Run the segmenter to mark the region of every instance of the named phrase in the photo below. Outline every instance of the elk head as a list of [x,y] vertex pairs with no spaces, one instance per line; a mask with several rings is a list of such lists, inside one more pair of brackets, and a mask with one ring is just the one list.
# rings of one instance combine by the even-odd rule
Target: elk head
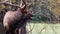
[[[32,18],[30,17],[34,17],[33,16],[31,12],[28,12],[30,11],[25,8],[31,5],[31,3],[28,3],[22,0],[20,1],[22,1],[20,5],[21,12],[25,15],[25,18],[30,19]],[[22,7],[22,3],[23,1],[24,5]]]

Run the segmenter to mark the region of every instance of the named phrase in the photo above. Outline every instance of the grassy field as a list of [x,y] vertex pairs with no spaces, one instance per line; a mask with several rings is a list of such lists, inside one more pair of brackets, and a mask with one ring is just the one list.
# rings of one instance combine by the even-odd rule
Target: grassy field
[[[46,24],[46,23],[35,23],[35,24],[34,23],[28,23],[28,25],[27,25],[27,31],[29,32],[27,34],[60,34],[60,24]],[[32,30],[31,29],[32,29]],[[30,30],[31,30],[31,31]]]
[[[60,24],[59,23],[57,24],[53,24],[41,23],[29,23],[28,22],[27,27],[26,31],[27,29],[27,34],[60,34]],[[0,25],[1,30],[0,28],[0,34],[5,34],[1,32],[3,31],[1,27],[3,26]]]

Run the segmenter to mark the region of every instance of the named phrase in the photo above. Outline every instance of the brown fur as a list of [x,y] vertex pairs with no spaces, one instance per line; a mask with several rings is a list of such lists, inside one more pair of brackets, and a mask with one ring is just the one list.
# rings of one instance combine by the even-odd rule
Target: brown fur
[[[11,32],[13,31],[15,33],[16,31],[15,30],[16,30],[16,26],[14,24],[18,24],[19,23],[19,26],[21,24],[23,25],[23,23],[25,23],[28,19],[31,19],[32,15],[31,13],[29,13],[29,11],[26,10],[24,10],[24,12],[23,13],[21,11],[9,11],[5,14],[5,16],[4,16],[3,24],[7,33],[8,32],[12,34]],[[25,21],[23,22],[23,21]],[[22,16],[23,15],[23,16]],[[23,18],[22,17],[23,17]],[[22,19],[22,20],[21,20]],[[13,28],[12,28],[13,27]],[[15,31],[15,32],[14,31]]]
[[3,23],[6,33],[7,34],[11,33],[12,34],[16,34],[17,33],[18,34],[17,29],[18,31],[20,27],[25,23],[26,23],[27,20],[31,19],[32,15],[33,16],[26,8],[26,4],[23,0],[23,2],[25,5],[23,8],[18,8],[17,11],[10,11],[6,12],[5,17],[4,15]]

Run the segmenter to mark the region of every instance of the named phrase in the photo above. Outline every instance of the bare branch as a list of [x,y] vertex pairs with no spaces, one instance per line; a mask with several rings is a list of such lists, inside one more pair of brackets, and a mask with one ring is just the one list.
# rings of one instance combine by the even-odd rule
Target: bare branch
[[27,3],[27,7],[28,6],[32,5],[28,3],[23,2],[25,1],[22,2],[24,3],[26,4],[24,5],[22,7],[22,3],[21,3],[20,7],[19,5],[12,4],[8,2],[9,3],[5,2],[0,2],[0,5],[4,4],[5,5],[13,6],[16,7],[21,8],[25,7],[26,9],[26,5]]
[[1,5],[3,4],[12,6],[20,8],[22,8],[18,5],[17,5],[5,2],[0,2],[0,6]]

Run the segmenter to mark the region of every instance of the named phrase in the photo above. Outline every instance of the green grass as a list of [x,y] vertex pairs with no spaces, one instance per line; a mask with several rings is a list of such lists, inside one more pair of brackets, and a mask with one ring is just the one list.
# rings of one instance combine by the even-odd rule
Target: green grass
[[[26,34],[60,34],[60,24],[45,24],[45,23],[35,23],[35,26],[34,23],[29,23],[29,25],[27,25],[27,30],[30,31],[29,33]],[[33,28],[33,30],[31,32],[30,29],[32,29]],[[34,26],[34,27],[33,26]]]

